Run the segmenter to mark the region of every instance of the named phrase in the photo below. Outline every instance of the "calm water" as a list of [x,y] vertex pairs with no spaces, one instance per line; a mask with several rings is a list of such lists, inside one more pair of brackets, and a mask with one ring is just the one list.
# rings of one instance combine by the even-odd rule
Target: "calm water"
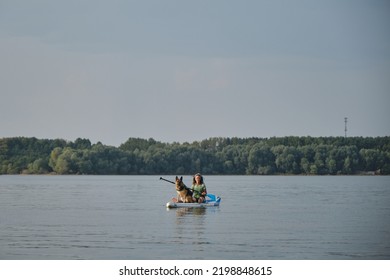
[[[164,204],[175,195],[174,186],[159,180],[160,176],[0,176],[0,259],[390,259],[390,177],[332,176],[321,177],[287,176],[206,176],[205,181],[210,193],[219,195],[223,198],[220,207],[211,209],[166,209]],[[190,185],[191,176],[184,176],[185,184]],[[166,176],[167,179],[173,180],[175,176]]]

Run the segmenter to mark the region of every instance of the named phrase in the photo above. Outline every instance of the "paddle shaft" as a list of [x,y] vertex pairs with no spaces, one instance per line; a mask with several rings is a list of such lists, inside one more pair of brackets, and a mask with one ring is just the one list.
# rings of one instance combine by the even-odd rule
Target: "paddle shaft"
[[[161,180],[174,184],[175,184],[175,182],[168,180],[162,177],[160,177],[160,181]],[[215,196],[210,194],[207,194],[205,195],[211,198],[214,198],[215,200]],[[190,189],[193,191],[199,193],[199,192],[193,189]]]
[[161,180],[174,184],[175,184],[175,182],[168,180],[164,178],[160,177],[160,181]]
[[[164,178],[160,177],[160,181],[161,180],[174,184],[177,184],[175,182],[168,180]],[[197,192],[198,191],[194,190],[190,189],[193,191]],[[183,186],[186,188],[187,188],[185,185]]]

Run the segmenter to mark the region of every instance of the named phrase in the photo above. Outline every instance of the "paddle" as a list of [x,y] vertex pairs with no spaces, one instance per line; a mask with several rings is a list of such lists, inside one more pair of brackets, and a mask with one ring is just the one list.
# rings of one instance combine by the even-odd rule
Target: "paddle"
[[175,182],[165,179],[161,177],[160,176],[160,180],[162,180],[170,183],[175,184]]
[[[206,194],[206,196],[210,198],[212,201],[216,201],[216,196],[212,194],[208,194],[210,193]],[[161,180],[174,184],[175,184],[175,182],[168,180],[162,177],[160,177],[160,181]],[[197,192],[196,190],[190,189],[193,191]]]

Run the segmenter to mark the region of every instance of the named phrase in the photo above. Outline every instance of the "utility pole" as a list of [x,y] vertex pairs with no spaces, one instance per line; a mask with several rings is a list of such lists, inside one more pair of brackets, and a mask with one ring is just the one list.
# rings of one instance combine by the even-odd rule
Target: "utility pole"
[[344,119],[345,125],[345,139],[347,136],[347,119],[349,118],[345,117]]

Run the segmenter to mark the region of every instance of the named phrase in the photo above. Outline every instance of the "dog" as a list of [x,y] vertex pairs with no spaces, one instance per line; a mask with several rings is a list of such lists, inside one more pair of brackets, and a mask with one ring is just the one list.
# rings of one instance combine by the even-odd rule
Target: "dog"
[[193,192],[182,182],[183,177],[178,178],[176,175],[176,179],[175,183],[177,194],[177,198],[178,202],[188,203],[192,203],[194,202],[193,197],[192,198]]

